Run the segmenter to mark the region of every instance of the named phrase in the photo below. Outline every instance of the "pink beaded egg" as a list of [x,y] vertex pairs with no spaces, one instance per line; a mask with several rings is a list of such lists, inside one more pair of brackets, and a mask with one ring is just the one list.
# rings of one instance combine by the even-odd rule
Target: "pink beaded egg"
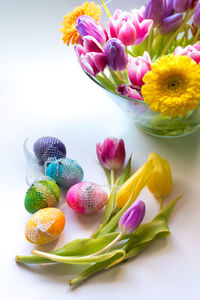
[[67,193],[66,199],[69,206],[77,213],[86,215],[95,213],[101,209],[103,208],[103,207],[106,203],[108,199],[108,197],[107,193],[103,190],[101,186],[95,183],[89,182],[81,182],[76,184],[69,189]]

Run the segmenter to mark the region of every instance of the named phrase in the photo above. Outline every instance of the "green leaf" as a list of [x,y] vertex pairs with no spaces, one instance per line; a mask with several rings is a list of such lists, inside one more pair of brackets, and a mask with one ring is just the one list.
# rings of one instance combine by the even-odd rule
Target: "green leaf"
[[133,188],[133,191],[128,201],[127,202],[121,210],[115,215],[114,216],[103,228],[99,231],[98,236],[103,236],[101,235],[107,234],[111,232],[117,228],[119,220],[122,215],[129,207],[132,203],[132,200],[134,196],[135,185]]
[[129,178],[131,175],[131,163],[132,155],[131,155],[126,166],[126,167],[123,172],[119,177],[119,180],[118,185],[120,186],[124,184]]
[[116,72],[111,70],[110,68],[109,70],[113,80],[117,86],[121,85],[122,84],[126,82],[118,76]]
[[89,278],[99,272],[104,270],[117,259],[121,258],[119,254],[107,260],[102,262],[96,263],[93,265],[87,268],[82,272],[75,278],[70,281],[69,283],[71,286],[74,285],[79,284],[85,280]]
[[153,221],[160,220],[165,220],[167,223],[173,211],[175,206],[178,201],[183,195],[183,194],[181,195],[180,196],[176,198],[172,201],[165,207],[163,209],[153,220]]
[[103,224],[104,225],[107,223],[113,211],[114,206],[115,202],[116,192],[117,194],[118,189],[124,182],[128,180],[128,179],[131,175],[131,160],[132,156],[130,156],[129,160],[126,166],[126,167],[123,172],[119,177],[116,182],[112,190],[108,201],[104,211]]
[[[96,252],[105,247],[109,244],[117,237],[118,233],[110,233],[110,234],[99,237],[101,238],[93,239],[88,238],[86,239],[78,239],[71,242],[70,242],[63,247],[57,250],[50,252],[52,254],[63,256],[82,256],[89,255]],[[30,264],[51,263],[52,261],[46,258],[34,255],[35,256],[32,255],[28,256],[16,256],[16,261],[18,262]]]
[[[168,236],[170,233],[167,223],[175,206],[177,202],[181,196],[174,200],[161,211],[152,221],[152,222],[140,225],[137,230],[133,233],[125,245],[118,247],[120,249],[124,249],[127,253],[124,261],[129,259],[137,255],[143,251],[146,247],[153,243],[154,240]],[[92,276],[97,273],[106,269],[113,264],[115,264],[115,261],[121,257],[112,257],[105,261],[97,263],[91,266],[86,269],[75,278],[70,281],[70,285],[78,284]]]
[[124,170],[117,180],[111,192],[107,203],[104,211],[103,222],[99,227],[96,232],[91,236],[94,238],[96,238],[99,234],[99,233],[108,222],[113,212],[114,205],[115,201],[116,194],[118,189],[124,182],[128,180],[128,179],[131,175],[131,163],[132,155],[131,155],[126,166]]
[[116,88],[113,87],[106,79],[99,75],[97,75],[96,78],[103,87],[114,92],[115,94],[116,92]]
[[113,257],[117,254],[119,254],[124,258],[126,254],[127,253],[123,250],[119,249],[118,250],[114,250],[106,253],[105,254],[95,255],[81,256],[62,256],[49,253],[36,250],[33,250],[32,253],[51,260],[54,262],[57,262],[69,264],[88,264],[92,263],[101,262],[109,259]]
[[115,184],[111,192],[107,203],[104,211],[103,221],[103,225],[105,225],[109,219],[114,207],[114,204],[116,193],[118,189],[118,187],[119,179],[118,179]]
[[103,170],[106,176],[107,180],[109,186],[111,186],[111,174],[110,170],[107,169],[102,166],[101,163],[98,162],[100,166]]

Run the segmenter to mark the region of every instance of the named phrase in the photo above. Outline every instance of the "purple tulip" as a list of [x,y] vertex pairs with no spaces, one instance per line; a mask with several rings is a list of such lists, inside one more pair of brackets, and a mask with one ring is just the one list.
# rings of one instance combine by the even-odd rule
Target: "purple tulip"
[[96,151],[98,159],[102,166],[108,169],[121,169],[124,163],[126,154],[125,151],[124,141],[121,139],[117,139],[113,137],[109,138],[107,138],[103,143],[101,146],[98,142],[96,146]]
[[146,209],[145,204],[143,201],[139,201],[137,204],[133,204],[130,208],[125,211],[125,212],[121,217],[119,221],[119,225],[120,233],[121,231],[124,235],[129,234],[136,230],[136,229],[141,223],[145,215],[145,213]]
[[104,51],[106,56],[107,61],[107,65],[109,66],[111,70],[116,71],[118,70],[121,71],[125,69],[128,62],[128,58],[126,54],[125,47],[122,42],[118,39],[117,38],[113,38],[109,40],[106,43],[104,47]]
[[141,93],[141,89],[137,89],[131,85],[124,84],[120,84],[122,85],[118,86],[116,90],[120,95],[130,98],[137,100],[143,101],[143,98]]
[[193,23],[196,27],[200,27],[200,1],[198,1],[194,16]]
[[110,32],[112,38],[117,38],[122,41],[122,42],[125,46],[129,46],[134,44],[136,45],[144,41],[149,34],[153,24],[152,20],[145,20],[144,18],[142,9],[138,10],[133,10],[130,12],[122,11],[118,9],[117,9],[114,14],[109,20],[109,24]]
[[79,45],[79,44],[75,46],[75,50],[80,64],[84,71],[93,76],[96,76],[99,72],[103,72],[106,66],[106,57],[104,53],[103,49],[99,43],[93,37],[89,36],[85,36],[82,41],[83,45]]
[[155,25],[160,25],[164,17],[165,13],[165,0],[149,0],[149,1],[146,7],[144,15],[146,19],[152,19]]
[[183,14],[179,13],[172,15],[165,18],[164,18],[162,23],[159,28],[160,32],[164,35],[169,33],[179,28],[183,20]]
[[143,56],[139,56],[135,58],[130,58],[129,62],[127,66],[128,74],[130,80],[133,86],[140,87],[144,84],[143,79],[144,75],[149,71],[151,70],[151,59],[147,51],[145,51]]
[[102,46],[104,45],[108,37],[108,36],[105,29],[102,25],[97,23],[92,17],[85,15],[81,16],[76,19],[76,28],[82,38],[86,36],[91,36],[95,38],[101,45]]
[[192,7],[193,1],[194,0],[174,0],[173,3],[173,7],[176,12],[185,12]]
[[166,17],[170,16],[174,13],[173,2],[175,0],[166,0],[165,3],[165,12],[164,16]]

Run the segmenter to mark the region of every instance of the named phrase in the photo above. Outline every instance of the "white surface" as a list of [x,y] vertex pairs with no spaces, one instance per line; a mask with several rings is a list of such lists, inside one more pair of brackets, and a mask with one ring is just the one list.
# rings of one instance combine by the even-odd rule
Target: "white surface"
[[[1,11],[0,24],[4,30],[1,35],[1,90],[1,116],[0,120],[1,146],[1,231],[0,296],[2,300],[21,299],[49,299],[108,299],[112,297],[119,299],[125,298],[165,300],[170,299],[199,299],[200,237],[199,233],[200,221],[200,201],[199,193],[200,171],[200,132],[184,138],[175,140],[164,140],[151,137],[139,131],[117,106],[96,86],[84,75],[77,63],[73,48],[66,48],[61,41],[61,35],[58,31],[61,25],[63,15],[83,1],[22,1],[4,1]],[[29,254],[34,247],[24,239],[24,227],[30,216],[24,209],[24,198],[27,187],[25,181],[27,165],[22,150],[23,141],[28,136],[33,140],[44,135],[50,135],[58,137],[66,144],[69,157],[76,159],[85,170],[85,180],[106,184],[104,175],[96,162],[95,146],[97,141],[102,141],[108,136],[122,137],[125,142],[128,156],[133,152],[133,171],[145,162],[150,152],[156,152],[168,159],[172,166],[174,181],[174,189],[168,200],[184,192],[184,197],[180,200],[170,221],[171,236],[165,240],[158,241],[136,259],[98,275],[86,282],[79,289],[71,290],[68,286],[68,280],[75,276],[81,268],[62,265],[40,266],[25,266],[16,264],[14,258],[16,254]],[[66,216],[66,228],[59,240],[54,243],[38,249],[49,250],[60,247],[70,240],[80,237],[88,237],[100,222],[101,213],[88,218],[75,215],[66,205],[64,196],[61,201],[61,207]],[[140,197],[146,202],[148,212],[145,220],[150,220],[157,211],[158,206],[146,189]]]

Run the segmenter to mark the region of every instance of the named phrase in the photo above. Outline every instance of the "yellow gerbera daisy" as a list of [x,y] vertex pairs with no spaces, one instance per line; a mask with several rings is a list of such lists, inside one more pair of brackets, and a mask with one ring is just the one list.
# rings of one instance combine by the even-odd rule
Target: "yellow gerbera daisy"
[[144,100],[154,112],[158,112],[163,114],[165,116],[170,116],[174,117],[179,116],[184,116],[187,111],[197,108],[200,101],[200,66],[194,61],[190,58],[186,56],[172,55],[167,56],[163,56],[155,61],[151,66],[152,67],[152,71],[147,72],[142,80],[146,83],[142,87],[142,93]]
[[102,12],[100,6],[95,4],[94,2],[85,2],[82,6],[78,7],[75,8],[72,12],[67,14],[64,18],[63,26],[64,27],[59,30],[63,33],[63,41],[68,45],[69,45],[71,41],[72,45],[79,42],[78,41],[80,35],[77,30],[76,27],[76,19],[81,16],[83,15],[87,15],[95,19],[95,20],[99,20]]

